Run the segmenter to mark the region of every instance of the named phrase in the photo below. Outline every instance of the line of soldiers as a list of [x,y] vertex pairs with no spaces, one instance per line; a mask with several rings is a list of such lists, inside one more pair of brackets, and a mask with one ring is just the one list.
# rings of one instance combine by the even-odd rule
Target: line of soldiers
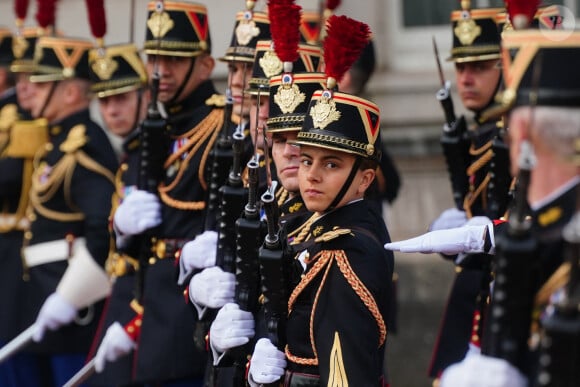
[[429,375],[436,378],[433,385],[450,386],[578,386],[580,376],[577,372],[580,319],[578,313],[578,280],[580,229],[580,118],[578,110],[579,78],[573,64],[580,53],[580,41],[573,22],[565,19],[559,7],[538,8],[537,2],[517,1],[506,2],[506,9],[471,9],[469,1],[461,1],[462,9],[452,13],[453,48],[451,58],[455,63],[458,92],[465,107],[475,113],[475,126],[466,130],[463,117],[455,119],[448,84],[436,94],[445,111],[446,121],[441,141],[450,172],[452,191],[458,207],[446,211],[432,224],[428,233],[414,238],[385,245],[385,249],[404,252],[439,253],[454,261],[458,273],[450,295]]
[[[37,29],[2,32],[0,54],[8,53],[11,74],[18,74],[17,101],[3,97],[0,111],[2,180],[2,227],[3,275],[1,343],[19,341],[18,347],[0,360],[0,383],[7,386],[59,386],[74,380],[75,385],[110,386],[156,385],[173,386],[256,385],[278,381],[289,386],[315,386],[332,383],[385,386],[384,352],[388,329],[393,325],[393,254],[381,247],[390,241],[380,210],[382,198],[395,199],[400,181],[391,160],[381,163],[380,114],[375,103],[342,91],[362,92],[368,77],[356,72],[359,65],[370,73],[363,50],[375,61],[367,25],[345,17],[330,16],[331,7],[312,21],[291,1],[269,1],[267,13],[254,10],[253,0],[237,16],[231,43],[221,60],[229,64],[226,97],[218,94],[211,79],[214,67],[207,11],[203,4],[180,1],[149,1],[144,51],[148,59],[143,63],[135,44],[102,45],[105,29],[97,1],[89,9],[92,31],[98,43],[62,36],[49,29],[54,23],[54,2],[40,1]],[[122,139],[122,150],[114,150],[108,136],[90,117],[89,106],[95,94],[104,124],[112,133]],[[373,185],[373,200],[364,198]],[[327,22],[328,32],[319,30]]]

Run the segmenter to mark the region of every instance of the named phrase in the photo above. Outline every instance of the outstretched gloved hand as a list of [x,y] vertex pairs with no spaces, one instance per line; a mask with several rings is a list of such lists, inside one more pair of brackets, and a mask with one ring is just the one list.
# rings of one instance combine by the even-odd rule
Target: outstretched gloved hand
[[461,211],[456,208],[449,208],[442,212],[437,219],[432,222],[429,228],[429,231],[434,231],[455,228],[465,225],[468,219],[465,211]]
[[286,364],[286,357],[284,353],[279,350],[272,344],[270,340],[266,338],[262,338],[257,342],[251,358],[248,376],[248,381],[251,387],[256,387],[261,384],[265,384],[272,383],[278,380],[284,375]]
[[255,325],[253,313],[241,310],[237,304],[233,303],[227,303],[220,309],[210,327],[210,345],[214,353],[214,359],[217,357],[216,354],[220,354],[231,348],[237,347],[246,344],[255,334]]
[[115,322],[110,325],[105,334],[95,356],[95,370],[98,374],[104,370],[106,362],[113,362],[120,358],[128,354],[135,349],[136,345],[135,343],[118,322]]
[[114,215],[114,222],[115,230],[121,233],[123,236],[140,234],[146,230],[154,227],[160,224],[162,220],[161,213],[161,206],[158,198],[154,194],[141,190],[135,190],[130,193],[123,201],[117,209]]
[[490,222],[484,225],[466,225],[458,228],[443,230],[432,231],[418,237],[396,242],[388,243],[384,245],[384,249],[409,253],[440,253],[450,255],[462,253],[492,253],[494,244],[493,231],[493,224]]
[[53,331],[71,323],[75,319],[77,312],[76,308],[56,292],[50,295],[45,301],[41,308],[36,320],[36,328],[33,335],[33,341],[37,342],[41,342],[47,329]]
[[223,271],[220,267],[215,266],[204,270],[193,277],[189,285],[189,296],[191,301],[196,304],[216,309],[234,301],[235,289],[235,275],[231,273]]
[[185,244],[182,249],[179,261],[180,270],[179,271],[178,285],[182,285],[186,278],[190,274],[196,269],[202,269],[215,266],[216,260],[217,242],[218,236],[217,232],[209,230],[204,232],[191,241]]
[[450,366],[443,372],[440,384],[441,387],[527,387],[528,383],[527,379],[519,370],[503,359],[489,357],[482,355],[470,355],[460,362]]

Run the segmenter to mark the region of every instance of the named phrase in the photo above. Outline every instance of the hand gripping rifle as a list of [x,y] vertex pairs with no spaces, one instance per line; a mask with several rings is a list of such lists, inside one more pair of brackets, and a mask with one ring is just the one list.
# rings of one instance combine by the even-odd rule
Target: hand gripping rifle
[[440,61],[437,45],[433,36],[433,47],[439,75],[441,83],[441,87],[437,92],[436,97],[442,106],[445,117],[445,122],[440,140],[450,176],[453,196],[455,204],[457,209],[463,210],[463,204],[464,198],[468,191],[469,184],[466,170],[469,163],[469,140],[467,136],[467,127],[464,115],[457,119],[454,110],[453,102],[450,91],[450,82],[445,80]]
[[540,348],[540,357],[539,368],[535,385],[549,387],[570,387],[577,386],[580,379],[580,369],[578,365],[580,361],[580,220],[580,203],[573,218],[566,226],[563,231],[565,262],[569,264],[570,270],[568,282],[560,300],[554,305],[554,312],[542,320],[543,332]]
[[[279,210],[275,197],[276,184],[275,180],[261,198],[266,212],[268,231],[263,244],[259,252],[260,271],[262,292],[264,296],[264,315],[268,338],[279,350],[283,351],[286,344],[286,330],[287,308],[289,292],[288,286],[289,282],[289,270],[287,238],[284,228],[279,226]],[[272,386],[278,385],[275,382]]]
[[482,346],[482,353],[489,356],[505,359],[515,366],[523,370],[526,353],[528,349],[527,341],[529,336],[538,270],[537,243],[531,234],[531,221],[526,216],[528,212],[527,194],[530,178],[530,172],[535,162],[532,147],[525,141],[522,145],[520,160],[520,170],[517,183],[515,203],[508,222],[506,233],[496,237],[496,253],[494,261],[495,271],[495,279],[490,308],[487,318],[484,322],[484,330]]

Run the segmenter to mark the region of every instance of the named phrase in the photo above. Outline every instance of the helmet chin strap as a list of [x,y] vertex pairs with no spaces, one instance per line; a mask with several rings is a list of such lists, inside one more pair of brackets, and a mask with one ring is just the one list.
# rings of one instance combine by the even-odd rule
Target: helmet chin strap
[[360,156],[356,156],[350,172],[341,189],[335,198],[329,206],[324,212],[325,213],[333,210],[339,203],[343,198],[347,191],[350,187],[359,168],[362,161],[362,159]]
[[140,122],[140,114],[142,105],[143,93],[144,93],[143,88],[139,88],[137,92],[137,99],[138,97],[136,111],[132,126],[132,129],[136,129]]
[[42,107],[39,113],[39,117],[35,117],[37,118],[45,117],[44,116],[45,111],[56,89],[57,85],[59,82],[58,81],[54,81],[53,83],[52,81],[51,87]]
[[181,84],[177,90],[174,95],[165,105],[168,107],[176,103],[181,95],[185,87],[189,81],[193,72],[194,65],[198,57],[192,57],[190,61],[189,67],[186,75],[183,82]]

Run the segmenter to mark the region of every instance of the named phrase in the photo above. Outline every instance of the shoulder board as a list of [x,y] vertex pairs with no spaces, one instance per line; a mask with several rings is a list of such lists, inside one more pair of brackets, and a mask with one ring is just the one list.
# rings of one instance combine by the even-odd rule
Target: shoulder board
[[18,119],[18,109],[16,104],[6,104],[0,111],[0,132],[8,131],[12,126]]
[[211,106],[220,108],[225,106],[226,102],[226,98],[225,95],[214,94],[204,102],[207,106]]
[[335,239],[343,235],[351,234],[352,236],[352,231],[353,230],[349,229],[338,228],[330,231],[328,231],[317,237],[316,237],[315,241],[318,242],[327,242],[331,240]]
[[88,141],[88,137],[86,135],[86,129],[85,125],[80,124],[73,127],[69,132],[65,141],[60,145],[59,149],[64,153],[71,153],[76,151],[83,147]]

